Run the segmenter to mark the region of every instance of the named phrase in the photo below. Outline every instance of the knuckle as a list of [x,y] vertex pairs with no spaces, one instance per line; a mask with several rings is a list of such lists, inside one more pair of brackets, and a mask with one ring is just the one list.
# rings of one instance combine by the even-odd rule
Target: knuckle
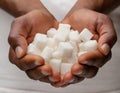
[[104,65],[105,61],[104,63],[100,63],[95,65],[96,67],[100,68]]
[[11,46],[14,45],[14,41],[16,41],[16,37],[12,34],[10,34],[8,38],[8,42]]
[[103,19],[104,20],[110,20],[112,19],[108,16],[104,14],[101,14],[101,16]]
[[13,64],[15,64],[14,60],[10,54],[9,56],[9,61]]
[[18,25],[21,25],[21,20],[18,18],[17,18],[13,20],[11,24],[11,27],[12,29]]
[[34,80],[39,80],[33,75],[32,75],[30,71],[26,71],[27,76],[31,79]]
[[13,59],[11,48],[9,51],[9,60],[13,65],[14,63],[14,57]]
[[113,37],[112,41],[113,39],[113,45],[116,43],[117,39],[117,35],[115,34],[114,33],[112,37]]
[[17,62],[17,60],[14,53],[14,51],[10,46],[9,53],[9,57],[8,55],[9,60],[12,64],[16,64]]
[[100,14],[99,17],[99,22],[104,23],[108,22],[106,23],[111,22],[112,22],[111,18],[108,16],[104,14]]
[[92,70],[88,73],[87,78],[91,78],[95,77],[98,71],[98,68],[94,67],[96,68],[90,69]]
[[14,64],[21,70],[24,71],[29,70],[24,66],[23,65],[23,64],[18,63]]
[[89,75],[88,74],[87,78],[91,78],[95,77],[97,73],[93,73]]

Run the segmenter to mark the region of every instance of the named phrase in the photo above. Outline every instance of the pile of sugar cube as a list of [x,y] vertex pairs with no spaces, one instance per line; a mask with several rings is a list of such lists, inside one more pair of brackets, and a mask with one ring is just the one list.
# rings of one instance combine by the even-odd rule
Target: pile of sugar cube
[[52,68],[52,69],[57,71],[62,74],[64,74],[69,71],[74,63],[78,62],[78,57],[85,53],[89,52],[90,51],[96,50],[98,44],[96,40],[91,40],[93,36],[93,34],[86,28],[84,28],[79,34],[79,31],[71,29],[71,26],[68,24],[59,24],[59,25],[58,29],[52,28],[50,28],[47,32],[47,34],[43,34],[37,33],[34,38],[33,42],[28,45],[28,49],[27,52],[28,54],[32,54],[40,56],[44,58],[45,62],[45,63],[49,64]]

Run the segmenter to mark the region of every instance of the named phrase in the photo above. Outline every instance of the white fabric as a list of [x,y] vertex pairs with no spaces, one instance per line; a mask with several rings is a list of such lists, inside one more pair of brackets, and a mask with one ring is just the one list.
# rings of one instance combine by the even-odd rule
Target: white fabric
[[57,20],[61,21],[69,11],[76,2],[78,0],[40,0],[44,5],[45,6],[46,6],[49,11],[54,15]]
[[[9,33],[11,23],[14,18],[6,13],[4,11],[0,10],[0,88],[0,93],[28,93],[27,91],[30,91],[31,91],[31,93],[71,93],[110,93],[120,93],[119,88],[120,90],[120,82],[119,84],[120,75],[119,70],[120,62],[114,59],[119,59],[120,56],[119,55],[120,50],[118,48],[119,44],[117,43],[113,49],[113,56],[112,60],[108,63],[102,68],[100,70],[96,77],[92,79],[87,79],[80,83],[66,87],[67,88],[55,88],[48,84],[37,81],[32,80],[28,78],[24,72],[19,70],[16,66],[13,65],[9,62],[8,57],[9,46],[7,42],[7,38]],[[59,2],[57,2],[61,0],[50,0],[41,0],[45,2],[44,3],[49,5],[49,7],[58,20],[62,20],[70,8],[68,10],[69,3],[71,4],[75,4],[71,2],[74,0],[63,0],[61,1],[66,1],[66,5],[62,4],[59,4]],[[62,8],[61,10],[61,6],[65,6],[67,7],[66,9]],[[66,12],[64,11],[67,9],[68,9]],[[69,6],[72,7],[72,5]],[[26,89],[26,92],[23,91],[25,91]],[[37,92],[34,91],[39,91]],[[56,3],[54,2],[56,1]],[[52,10],[53,8],[53,12]],[[116,89],[116,92],[115,91]]]

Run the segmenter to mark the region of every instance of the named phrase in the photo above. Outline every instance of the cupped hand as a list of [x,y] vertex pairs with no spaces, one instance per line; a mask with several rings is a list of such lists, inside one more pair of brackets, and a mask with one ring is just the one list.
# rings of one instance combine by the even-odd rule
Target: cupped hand
[[78,63],[75,63],[72,67],[71,72],[69,72],[63,76],[63,80],[60,82],[55,84],[55,86],[66,86],[73,83],[77,83],[84,79],[85,78],[90,78],[94,77],[97,73],[100,67],[102,67],[109,59],[110,61],[111,55],[111,49],[115,43],[117,39],[115,30],[111,20],[108,16],[105,15],[91,10],[85,9],[81,9],[74,12],[74,13],[65,18],[62,22],[62,23],[66,23],[71,25],[73,30],[74,29],[80,31],[81,31],[85,28],[88,28],[94,35],[92,39],[94,39],[98,41],[98,49],[94,51],[89,52],[80,56],[78,60]]
[[20,17],[16,18],[12,24],[8,40],[10,45],[9,58],[11,62],[12,63],[19,67],[21,70],[25,71],[30,78],[36,80],[38,80],[51,83],[54,82],[56,82],[60,80],[60,76],[59,73],[56,72],[52,70],[52,69],[49,65],[44,63],[44,59],[42,57],[34,55],[27,54],[27,48],[28,44],[32,42],[36,33],[46,33],[48,29],[53,27],[56,28],[58,24],[54,17],[46,12],[45,11],[35,10],[33,11],[32,11],[27,14]]

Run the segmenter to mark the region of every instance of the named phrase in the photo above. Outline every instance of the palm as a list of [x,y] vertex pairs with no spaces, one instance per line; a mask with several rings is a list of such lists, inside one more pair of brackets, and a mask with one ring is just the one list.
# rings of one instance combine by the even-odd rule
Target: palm
[[62,23],[67,23],[71,24],[72,28],[78,30],[78,31],[82,31],[82,29],[87,28],[95,35],[99,36],[99,32],[101,31],[98,31],[102,29],[99,29],[100,25],[98,21],[102,20],[100,21],[104,23],[101,23],[103,26],[104,24],[106,21],[106,20],[100,18],[100,17],[104,18],[104,16],[99,14],[99,13],[88,10],[80,10],[75,12],[73,14],[62,21],[64,22]]
[[28,42],[28,43],[32,41],[36,33],[41,33],[46,34],[47,30],[52,27],[56,28],[57,24],[57,20],[56,22],[55,20],[52,16],[51,18],[46,15],[47,14],[41,13],[39,11],[35,11],[31,13],[29,13],[26,15],[19,18],[19,20],[25,21],[27,22],[23,22],[26,24],[23,24],[23,27],[27,27],[24,29],[28,29],[26,30],[27,34],[26,32],[27,38],[26,38]]

